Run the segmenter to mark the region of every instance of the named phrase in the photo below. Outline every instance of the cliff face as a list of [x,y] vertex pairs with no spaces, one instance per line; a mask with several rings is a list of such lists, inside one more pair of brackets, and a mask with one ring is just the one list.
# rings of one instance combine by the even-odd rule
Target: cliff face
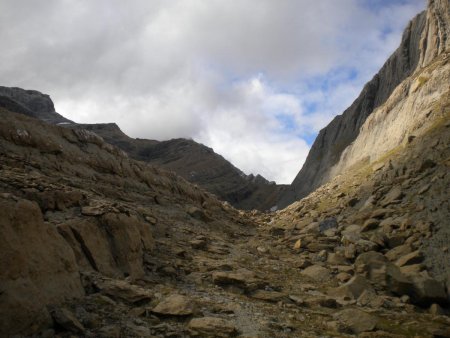
[[331,168],[337,164],[343,152],[359,135],[361,127],[376,108],[384,104],[399,84],[412,74],[418,66],[425,66],[437,55],[443,52],[448,44],[448,1],[430,1],[428,11],[419,14],[409,23],[402,37],[401,44],[386,62],[378,73],[364,87],[360,95],[344,113],[334,118],[332,122],[320,132],[312,147],[305,163],[293,182],[280,199],[279,206],[284,207],[294,201],[304,197],[322,184],[330,180],[337,172],[331,172]]

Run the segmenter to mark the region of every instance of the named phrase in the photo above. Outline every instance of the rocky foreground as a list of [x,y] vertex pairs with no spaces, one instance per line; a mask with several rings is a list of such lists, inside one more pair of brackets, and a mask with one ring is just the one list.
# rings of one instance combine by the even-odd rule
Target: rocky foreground
[[408,144],[373,164],[361,164],[285,210],[273,214],[249,213],[238,211],[173,174],[130,159],[120,150],[106,143],[93,133],[48,125],[32,118],[2,110],[0,126],[0,205],[0,324],[1,336],[70,337],[341,337],[356,335],[363,337],[449,337],[449,218],[450,148],[449,99],[436,106],[441,116],[422,136],[410,139]]

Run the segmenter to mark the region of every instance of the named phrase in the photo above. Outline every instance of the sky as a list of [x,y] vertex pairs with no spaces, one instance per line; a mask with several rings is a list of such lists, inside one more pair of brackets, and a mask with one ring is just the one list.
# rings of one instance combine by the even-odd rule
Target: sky
[[59,114],[79,123],[95,123],[116,122],[124,132],[133,137],[161,140],[181,137],[191,138],[212,148],[247,174],[259,174],[278,183],[290,183],[299,171],[318,132],[330,122],[332,118],[345,110],[400,43],[401,35],[409,20],[426,7],[426,0],[132,0],[41,0],[37,2],[26,0],[0,0],[0,85],[34,89],[50,95]]

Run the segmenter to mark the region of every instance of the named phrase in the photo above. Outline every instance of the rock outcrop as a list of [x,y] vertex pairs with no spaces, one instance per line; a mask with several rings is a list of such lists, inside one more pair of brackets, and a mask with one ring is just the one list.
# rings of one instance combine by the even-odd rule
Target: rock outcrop
[[15,87],[6,87],[0,86],[0,106],[14,112],[20,113],[40,119],[48,123],[55,124],[72,124],[73,122],[65,118],[56,112],[52,101],[49,95],[42,94],[41,92],[34,90],[26,90]]
[[[362,132],[362,128],[366,128],[371,137],[379,142],[387,140],[390,145],[381,147],[377,156],[381,153],[393,148],[399,143],[398,138],[404,138],[407,131],[412,132],[414,127],[410,123],[402,127],[402,131],[388,130],[383,136],[373,126],[376,117],[372,117],[373,112],[383,110],[385,115],[390,114],[390,118],[382,121],[386,124],[402,109],[406,115],[417,95],[411,95],[410,102],[398,102],[408,98],[411,83],[403,82],[413,74],[419,72],[440,56],[444,57],[449,48],[450,35],[449,18],[449,5],[447,0],[430,0],[428,10],[418,15],[410,22],[403,35],[400,46],[387,61],[371,81],[367,83],[359,96],[343,114],[335,117],[331,123],[320,132],[312,147],[304,165],[292,183],[290,189],[286,190],[278,203],[283,207],[305,196],[343,171],[346,168],[339,163],[342,156],[348,156],[348,147],[352,145],[356,148],[362,144],[366,147],[361,153],[368,149],[378,149],[378,143],[362,140],[359,145],[353,144]],[[420,78],[416,78],[420,83],[425,82],[432,76],[437,74],[425,74]],[[424,119],[416,113],[408,117],[419,123]],[[427,93],[430,102],[434,99],[430,92],[433,88],[430,81],[431,87],[424,89]],[[397,116],[398,124],[402,124],[404,116]],[[446,92],[445,86],[440,86],[441,94]],[[424,106],[414,108],[424,112]],[[438,85],[445,79],[436,79]],[[367,121],[370,115],[373,122]],[[402,108],[393,109],[400,104]],[[397,137],[395,141],[390,140]]]

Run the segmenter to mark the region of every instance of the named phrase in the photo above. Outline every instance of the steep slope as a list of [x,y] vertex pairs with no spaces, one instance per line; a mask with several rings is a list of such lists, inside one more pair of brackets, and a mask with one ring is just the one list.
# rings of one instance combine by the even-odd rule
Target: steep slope
[[48,123],[61,125],[72,128],[81,128],[95,132],[107,142],[120,148],[129,154],[132,158],[153,164],[175,172],[191,182],[197,184],[225,201],[240,209],[250,209],[268,210],[275,205],[285,186],[275,184],[266,180],[261,176],[246,175],[232,164],[209,148],[192,140],[182,139],[174,139],[166,141],[160,141],[141,139],[133,139],[124,134],[115,123],[97,124],[78,124],[66,119],[55,112],[53,103],[49,96],[36,91],[17,88],[0,87],[0,106],[12,111],[38,118]]
[[[338,116],[325,128],[321,130],[313,145],[304,165],[291,185],[291,189],[287,189],[278,204],[283,207],[305,196],[316,188],[341,172],[335,168],[344,151],[358,136],[363,125],[371,114],[379,107],[383,106],[393,93],[396,88],[416,70],[426,66],[439,55],[448,50],[449,40],[449,5],[447,0],[429,1],[428,10],[420,14],[410,22],[403,35],[401,44],[370,82],[366,84],[360,95],[355,101],[343,114]],[[379,137],[374,131],[373,135]]]
[[[175,262],[177,243],[192,240],[192,234],[208,233],[210,242],[215,238],[252,230],[242,227],[238,212],[224,205],[209,194],[172,173],[129,159],[124,152],[106,143],[97,135],[88,131],[51,126],[32,118],[0,109],[1,118],[0,125],[0,202],[1,206],[0,221],[0,335],[28,334],[50,325],[56,316],[47,310],[47,305],[57,305],[65,301],[82,298],[89,288],[80,277],[80,273],[117,279],[127,277],[133,280],[141,278],[152,268],[158,268],[172,256],[166,267]],[[133,290],[138,300],[149,298],[149,293],[133,289],[122,283],[116,286],[116,292],[133,297]],[[155,242],[170,238],[169,249]]]
[[263,176],[246,175],[221,156],[209,148],[192,140],[182,139],[174,139],[166,141],[157,141],[141,139],[133,139],[127,136],[114,124],[95,124],[91,125],[79,125],[81,127],[94,132],[102,137],[105,141],[114,145],[129,153],[131,157],[156,165],[175,172],[191,182],[197,184],[215,195],[222,200],[227,201],[235,207],[241,209],[249,210],[253,209],[268,210],[275,205],[280,194],[286,186],[267,181]]

